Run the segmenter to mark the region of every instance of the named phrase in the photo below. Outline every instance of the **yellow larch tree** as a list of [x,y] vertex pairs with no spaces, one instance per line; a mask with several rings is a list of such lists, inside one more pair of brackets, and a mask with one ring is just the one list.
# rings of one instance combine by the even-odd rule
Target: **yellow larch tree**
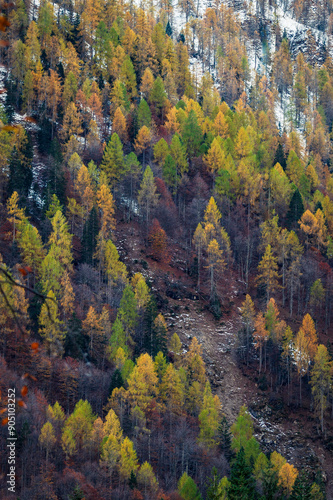
[[292,492],[294,484],[298,475],[298,471],[297,470],[292,464],[286,463],[280,469],[278,475],[278,486],[282,487],[283,491],[284,490],[288,497],[289,497]]
[[127,126],[126,119],[122,111],[121,107],[118,107],[115,112],[114,115],[112,125],[112,131],[113,133],[117,133],[122,143],[126,143],[128,139]]
[[213,126],[214,128],[215,134],[223,139],[225,139],[228,135],[229,129],[227,121],[222,111],[219,111],[215,118]]
[[272,250],[270,245],[267,245],[265,252],[258,266],[259,273],[257,279],[258,283],[265,285],[266,289],[267,303],[269,302],[270,294],[279,287],[278,280],[279,277],[278,270],[277,258],[273,256]]
[[115,207],[113,197],[109,187],[103,183],[99,188],[97,192],[97,202],[101,215],[101,226],[100,233],[101,237],[105,240],[111,237],[115,228],[116,223],[114,215],[115,213]]
[[[255,320],[254,327],[254,331],[253,335],[256,349],[259,349],[260,354],[259,365],[259,373],[261,373],[262,363],[262,350],[264,346],[267,341],[269,336],[268,332],[266,328],[266,322],[264,317],[262,313],[259,313],[256,318]],[[265,355],[265,359],[266,361],[266,357]]]
[[223,151],[217,138],[214,139],[208,152],[203,158],[208,170],[213,176],[215,179],[215,174],[221,169],[223,168],[225,157],[224,151]]

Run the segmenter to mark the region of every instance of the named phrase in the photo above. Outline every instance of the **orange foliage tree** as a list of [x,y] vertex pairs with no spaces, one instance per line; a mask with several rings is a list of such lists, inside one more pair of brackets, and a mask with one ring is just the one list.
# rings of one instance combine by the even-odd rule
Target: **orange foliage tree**
[[159,221],[155,218],[153,221],[151,230],[148,238],[153,257],[155,259],[158,261],[162,261],[165,263],[170,263],[170,255],[168,250],[167,235],[163,229],[160,225]]

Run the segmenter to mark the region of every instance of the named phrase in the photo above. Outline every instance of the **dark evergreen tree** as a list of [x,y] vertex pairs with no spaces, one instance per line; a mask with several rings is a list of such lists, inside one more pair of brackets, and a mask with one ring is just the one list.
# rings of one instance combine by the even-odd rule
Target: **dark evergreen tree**
[[171,39],[173,31],[169,21],[168,20],[165,31],[166,32],[166,36],[167,34]]
[[6,92],[5,106],[5,110],[8,122],[8,124],[11,124],[13,120],[15,111],[15,106],[17,103],[16,95],[17,93],[17,89],[13,79],[9,78],[6,82],[6,88],[7,94]]
[[221,479],[221,478],[218,474],[217,469],[213,466],[212,473],[212,474],[210,478],[208,478],[208,482],[207,487],[208,485],[206,496],[206,500],[219,500],[220,497],[218,489],[219,483]]
[[83,334],[82,329],[82,323],[75,313],[69,318],[66,327],[66,335],[65,339],[64,350],[65,356],[69,356],[76,359],[84,360],[84,353],[88,351],[89,341],[88,337]]
[[282,145],[279,143],[277,148],[276,151],[273,163],[273,165],[274,167],[276,163],[279,163],[283,169],[284,170],[286,170],[286,165],[287,167],[286,160],[286,159]]
[[153,327],[153,339],[152,339],[150,355],[154,358],[157,354],[157,353],[161,351],[164,355],[168,355],[167,340],[168,342],[167,334],[167,330],[166,325],[162,324],[161,323],[157,321],[157,325],[155,321]]
[[242,447],[237,455],[231,470],[230,483],[230,487],[228,492],[228,496],[229,500],[254,500],[259,497],[256,494],[255,485],[255,481],[250,467],[247,463],[245,459],[245,455],[243,447]]
[[316,203],[314,210],[314,214],[319,208],[322,212],[323,211],[323,207],[321,202],[318,200]]
[[132,489],[136,488],[137,484],[137,479],[135,474],[132,469],[131,473],[128,484],[129,484],[130,489]]
[[105,86],[105,85],[102,73],[99,73],[98,82],[98,86],[101,91],[102,91]]
[[289,205],[289,209],[287,215],[287,225],[289,229],[291,229],[298,228],[298,224],[297,224],[304,212],[304,207],[301,194],[300,193],[298,189],[296,189],[292,197]]
[[111,395],[113,390],[113,389],[122,387],[124,384],[124,382],[121,373],[119,369],[116,369],[113,374],[111,380],[109,390],[109,395]]
[[61,204],[65,206],[67,204],[66,189],[66,183],[65,176],[63,168],[63,159],[61,149],[61,147],[57,138],[54,138],[50,144],[49,153],[51,157],[50,160],[50,167],[47,172],[47,201],[48,203],[51,195],[55,193]]
[[218,432],[219,434],[219,445],[221,450],[229,462],[234,455],[234,453],[232,449],[231,450],[231,445],[232,435],[230,431],[230,427],[227,420],[226,416],[224,415],[219,426]]
[[8,195],[9,197],[15,190],[19,195],[20,201],[26,204],[33,177],[31,163],[32,165],[33,151],[31,138],[30,134],[27,134],[27,141],[23,149],[19,152],[14,146],[11,156],[9,167],[9,172]]
[[38,141],[38,147],[41,154],[49,154],[50,152],[51,145],[52,139],[52,125],[50,121],[44,117],[39,124],[40,126],[37,137]]
[[274,500],[276,497],[276,493],[278,488],[277,483],[278,485],[278,475],[271,462],[269,460],[267,469],[264,471],[263,484],[263,491],[265,500]]
[[78,484],[74,489],[70,496],[69,495],[69,500],[83,500],[85,497],[84,493]]
[[60,61],[57,65],[56,69],[58,74],[61,79],[62,82],[64,82],[65,78],[64,68],[62,62]]
[[99,229],[98,219],[98,215],[95,206],[93,206],[88,219],[84,224],[82,240],[82,261],[92,265],[97,243],[97,237]]
[[313,498],[311,494],[311,484],[309,480],[308,476],[304,471],[300,471],[302,472],[297,476],[290,499],[291,500],[310,500]]

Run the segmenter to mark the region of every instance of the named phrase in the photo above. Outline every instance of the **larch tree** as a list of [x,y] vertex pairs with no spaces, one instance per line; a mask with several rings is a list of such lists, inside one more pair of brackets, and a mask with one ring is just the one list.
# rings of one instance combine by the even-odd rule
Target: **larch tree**
[[56,441],[56,438],[54,430],[52,425],[50,422],[46,422],[43,426],[40,433],[39,438],[40,445],[44,448],[45,448],[46,454],[46,462],[48,465],[48,460],[49,454],[52,450],[55,445]]
[[172,354],[173,358],[173,362],[176,368],[179,368],[181,363],[182,345],[182,344],[177,333],[174,333],[171,337],[168,344],[168,348],[169,350]]
[[215,137],[208,152],[204,157],[205,162],[208,170],[215,180],[215,176],[218,171],[223,168],[225,159],[225,155],[223,150],[220,145],[218,140]]
[[180,125],[177,118],[177,108],[174,106],[167,112],[165,122],[165,126],[169,134],[179,134],[180,132]]
[[208,254],[207,263],[207,267],[209,272],[210,292],[210,300],[212,301],[216,294],[217,285],[221,278],[223,272],[226,266],[226,263],[223,257],[223,252],[220,247],[216,239],[212,239],[209,243],[207,249],[207,256]]
[[39,318],[39,333],[44,340],[47,351],[50,356],[61,356],[63,352],[63,347],[65,336],[62,324],[58,317],[58,306],[55,295],[51,289],[47,295],[46,301],[42,306]]
[[141,182],[139,191],[138,196],[138,201],[144,210],[147,227],[147,234],[148,232],[148,228],[150,217],[150,213],[153,207],[157,206],[158,199],[158,195],[156,192],[156,185],[155,185],[153,172],[149,166],[147,166],[144,173],[142,182]]
[[301,328],[303,331],[308,343],[308,350],[311,362],[312,361],[313,361],[316,353],[317,351],[318,343],[318,339],[314,322],[310,314],[306,314],[303,319],[302,323]]
[[122,143],[126,143],[128,139],[127,124],[126,119],[120,107],[118,107],[115,112],[113,119],[112,126],[112,131],[118,135]]
[[101,219],[101,225],[100,234],[101,238],[105,240],[110,239],[113,234],[116,225],[115,216],[115,206],[113,197],[109,187],[103,183],[99,188],[97,192],[97,204],[100,211]]
[[69,318],[73,313],[74,309],[75,295],[70,279],[69,275],[66,270],[61,280],[62,295],[60,299],[60,303],[63,313],[63,319],[66,325]]
[[149,232],[148,239],[154,260],[161,261],[166,264],[170,262],[171,257],[170,256],[168,245],[167,236],[165,232],[157,219],[153,219],[152,226]]
[[108,467],[110,476],[110,484],[112,477],[112,473],[119,461],[120,457],[121,446],[123,441],[123,432],[121,428],[119,420],[112,408],[108,413],[105,421],[103,425],[103,433],[105,437],[103,440],[101,450],[101,459],[102,463]]
[[180,415],[182,414],[185,397],[185,388],[180,376],[178,372],[171,363],[167,367],[165,372],[162,378],[161,383],[159,387],[159,392],[162,399],[164,403],[170,412],[175,415]]
[[311,373],[311,380],[312,392],[314,399],[315,409],[320,421],[321,431],[324,432],[324,414],[327,407],[327,396],[332,386],[333,374],[333,363],[325,346],[321,344],[318,348],[314,358],[314,364]]
[[[45,252],[42,241],[41,237],[36,227],[27,222],[21,226],[21,231],[18,243],[23,261],[26,266],[30,267],[33,274],[34,280],[34,285],[41,272],[41,266],[42,262],[45,257]],[[28,286],[30,278],[28,274]]]
[[245,128],[241,127],[238,133],[237,137],[235,141],[235,151],[239,159],[242,159],[250,155],[252,151],[253,145],[249,136]]
[[77,80],[75,76],[71,70],[67,75],[65,79],[63,92],[62,97],[62,105],[64,112],[65,112],[70,102],[75,102],[76,96],[78,89],[78,85]]
[[154,151],[154,161],[161,167],[164,163],[166,158],[169,153],[169,147],[166,141],[162,138],[155,144],[153,149]]
[[245,300],[242,305],[241,312],[242,317],[246,335],[246,349],[247,365],[249,361],[250,342],[251,334],[253,333],[254,327],[255,311],[253,302],[250,295],[248,293]]
[[223,139],[227,138],[227,137],[229,130],[228,124],[224,114],[220,111],[219,111],[215,118],[214,123],[214,128],[215,134]]
[[294,484],[298,474],[297,470],[292,464],[286,463],[281,468],[278,475],[279,479],[278,480],[278,485],[284,490],[288,497],[289,497],[292,492]]
[[138,319],[136,299],[135,300],[135,295],[130,285],[127,285],[124,289],[119,308],[118,313],[119,320],[120,320],[124,330],[127,345],[132,347],[133,343],[133,338]]
[[101,169],[106,175],[109,183],[112,188],[120,181],[124,178],[125,174],[125,161],[123,151],[123,147],[119,137],[117,133],[113,133],[105,149],[101,165]]
[[134,69],[133,64],[130,57],[126,56],[120,70],[120,78],[125,87],[130,98],[133,98],[137,96],[137,86],[136,77]]
[[72,236],[69,232],[68,225],[65,217],[60,210],[57,210],[51,220],[53,230],[49,238],[49,250],[41,266],[41,281],[44,293],[48,293],[50,289],[58,296],[60,292],[61,280],[65,272],[72,273],[72,263],[73,259],[72,252]]
[[63,121],[63,125],[61,133],[61,136],[64,142],[67,142],[72,136],[76,136],[80,135],[83,131],[82,126],[82,119],[74,102],[70,102],[66,108]]
[[185,471],[179,480],[178,485],[178,491],[180,495],[180,497],[184,500],[202,500],[202,497],[197,485],[196,484],[192,478],[191,478]]
[[216,403],[212,394],[211,389],[209,382],[207,382],[205,388],[203,396],[203,404],[202,409],[199,415],[199,424],[200,430],[198,440],[198,442],[203,444],[206,448],[214,448],[218,443],[217,439],[218,435],[219,419],[219,414]]
[[293,360],[292,356],[293,342],[293,333],[290,327],[287,327],[285,331],[284,336],[282,340],[282,358],[285,362],[287,371],[288,395],[288,406],[290,403],[290,391],[292,379],[292,370]]
[[277,258],[273,255],[271,246],[267,245],[265,252],[258,266],[259,274],[257,278],[259,284],[265,285],[266,291],[266,297],[267,303],[269,302],[270,294],[279,287],[278,280],[279,277],[278,270]]
[[322,304],[324,303],[325,294],[325,290],[321,281],[321,279],[319,279],[315,281],[311,287],[310,292],[310,304],[312,311],[312,313],[315,313],[315,318],[316,316],[318,320],[317,312],[318,314],[322,308]]
[[109,301],[111,301],[112,291],[113,287],[117,284],[121,284],[121,288],[127,284],[127,274],[126,265],[120,261],[119,256],[117,249],[114,244],[111,240],[106,240],[108,241],[102,243],[100,251],[98,248],[101,258],[100,265],[103,264],[104,270],[107,278],[108,286]]
[[[259,348],[260,355],[259,362],[259,373],[261,373],[262,363],[262,350],[264,346],[268,339],[269,334],[266,328],[266,322],[264,317],[262,313],[259,313],[256,318],[255,320],[254,327],[255,327],[253,336],[254,338],[256,350],[257,349]],[[265,359],[266,361],[266,356],[265,355]]]
[[193,238],[193,242],[196,248],[197,252],[198,277],[197,286],[197,287],[200,292],[201,270],[201,262],[203,250],[206,240],[205,236],[205,232],[201,224],[202,223],[199,223],[195,231]]
[[137,456],[133,443],[128,437],[126,437],[121,444],[120,453],[120,457],[118,465],[120,477],[121,477],[123,481],[127,481],[130,477],[132,472],[135,474],[139,467]]
[[147,100],[150,93],[153,87],[154,83],[154,77],[149,67],[147,67],[144,71],[142,78],[140,87],[140,91],[142,94],[145,100]]
[[17,234],[22,223],[27,222],[27,219],[25,215],[25,209],[19,207],[19,198],[18,194],[15,190],[9,199],[8,198],[7,204],[8,220],[11,224],[13,229],[13,238],[12,240],[14,244]]
[[79,28],[82,39],[84,41],[83,50],[85,50],[85,44],[89,47],[90,51],[90,59],[92,62],[93,56],[93,52],[95,36],[95,32],[97,27],[101,12],[102,7],[100,1],[94,2],[91,0],[87,0],[84,5],[84,8],[81,16]]
[[90,338],[89,345],[90,353],[90,357],[97,359],[103,357],[104,349],[106,343],[106,339],[104,338],[103,331],[100,324],[99,317],[95,310],[93,306],[90,306],[85,319],[82,323],[82,328],[85,334]]
[[170,146],[170,153],[175,163],[177,171],[177,174],[180,173],[181,177],[188,171],[188,165],[187,161],[185,148],[181,141],[179,136],[176,132],[172,138]]
[[147,126],[143,125],[139,130],[134,144],[135,149],[138,154],[143,154],[143,165],[145,165],[145,154],[147,149],[150,145],[152,140],[152,135],[151,131]]
[[97,417],[93,414],[90,402],[81,400],[75,405],[74,411],[70,415],[66,421],[63,430],[62,440],[63,442],[63,447],[66,446],[66,441],[68,441],[73,452],[72,454],[83,451],[83,449],[88,447],[93,427],[93,423]]
[[149,404],[153,400],[157,393],[157,386],[158,380],[153,361],[149,354],[145,353],[138,358],[137,363],[128,379],[128,395],[127,395],[131,408],[133,408],[137,406],[145,413]]
[[202,358],[202,349],[195,336],[192,340],[185,358],[184,362],[184,366],[186,370],[187,376],[187,381],[189,385],[198,382],[203,390],[206,382],[206,375],[205,364]]
[[301,327],[296,336],[294,344],[294,350],[293,355],[296,365],[299,377],[300,386],[300,390],[299,394],[300,398],[300,407],[302,404],[302,387],[301,383],[302,381],[302,377],[308,372],[310,363],[310,357],[309,340],[305,334],[304,330]]
[[149,301],[149,289],[147,284],[142,274],[140,273],[136,273],[133,277],[131,282],[135,295],[137,306],[138,311],[141,311],[145,309]]
[[138,484],[143,490],[145,494],[157,494],[158,482],[153,471],[152,466],[148,462],[144,462],[140,467],[138,471],[137,478]]
[[303,214],[299,222],[301,230],[305,233],[306,237],[306,245],[308,249],[310,243],[314,241],[319,229],[318,222],[316,218],[312,213],[310,210],[306,210]]

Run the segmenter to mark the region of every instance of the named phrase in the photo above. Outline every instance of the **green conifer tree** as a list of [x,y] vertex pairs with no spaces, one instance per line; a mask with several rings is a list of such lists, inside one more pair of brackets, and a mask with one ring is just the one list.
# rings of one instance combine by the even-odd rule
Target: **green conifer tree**
[[255,488],[255,481],[251,471],[251,467],[246,462],[244,449],[242,446],[237,455],[234,463],[231,469],[230,480],[230,486],[228,492],[228,500],[254,500],[257,498]]
[[150,109],[145,99],[141,99],[140,103],[137,110],[137,123],[138,129],[141,129],[144,125],[148,128],[152,127],[151,126],[151,121],[152,117]]
[[191,162],[193,158],[199,155],[200,149],[203,139],[202,131],[198,123],[198,120],[194,110],[191,110],[188,116],[185,121],[182,132],[182,138],[188,154],[189,160]]
[[123,151],[123,146],[121,142],[117,133],[113,133],[105,149],[101,165],[101,169],[106,175],[109,183],[112,187],[116,184],[123,179],[126,173],[125,162]]

